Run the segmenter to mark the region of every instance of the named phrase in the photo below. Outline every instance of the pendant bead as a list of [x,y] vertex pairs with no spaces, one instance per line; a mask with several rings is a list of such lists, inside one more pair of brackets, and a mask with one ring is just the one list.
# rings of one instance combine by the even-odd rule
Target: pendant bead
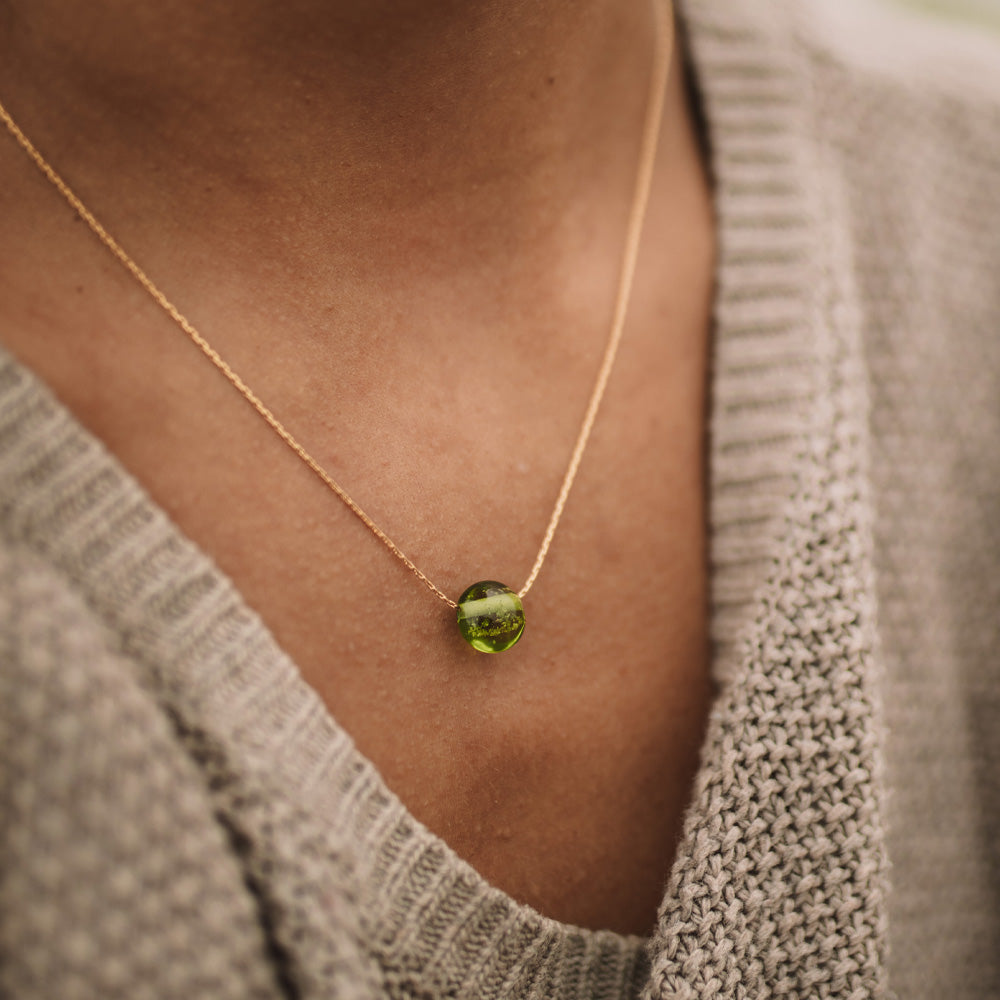
[[503,651],[514,645],[521,637],[524,627],[524,616],[522,602],[516,593],[506,586],[495,581],[481,581],[467,588],[459,599],[457,607],[457,619],[460,632],[467,642],[478,651],[492,653]]

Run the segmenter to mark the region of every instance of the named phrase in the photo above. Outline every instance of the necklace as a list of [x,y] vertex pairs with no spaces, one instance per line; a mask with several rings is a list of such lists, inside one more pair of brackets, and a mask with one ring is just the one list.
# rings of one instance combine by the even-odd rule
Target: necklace
[[657,19],[657,39],[634,190],[620,272],[613,319],[604,356],[560,490],[533,565],[523,586],[516,592],[500,582],[485,580],[469,586],[455,602],[429,579],[306,450],[253,391],[120,246],[24,134],[0,101],[0,118],[19,145],[99,239],[284,442],[365,525],[437,598],[456,611],[459,630],[467,642],[480,652],[500,652],[513,646],[522,636],[525,622],[522,600],[534,584],[544,562],[580,465],[615,359],[622,333],[633,281],[640,237],[650,190],[669,67],[667,36],[668,16],[662,1],[653,2]]

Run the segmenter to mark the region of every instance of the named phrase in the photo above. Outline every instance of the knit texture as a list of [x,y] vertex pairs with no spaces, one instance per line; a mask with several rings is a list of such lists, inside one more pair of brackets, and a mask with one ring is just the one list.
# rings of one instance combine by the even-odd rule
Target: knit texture
[[[997,744],[991,723],[1000,707],[996,661],[1000,493],[1000,281],[1000,57],[961,32],[912,30],[901,17],[777,0],[692,0],[681,13],[711,148],[720,248],[713,346],[710,484],[713,667],[719,686],[682,840],[652,942],[569,927],[544,918],[495,890],[403,808],[229,583],[30,374],[0,354],[0,996],[47,997],[627,998],[880,997],[892,982],[903,997],[984,997],[1000,990]],[[886,842],[896,859],[887,898]]]
[[[1000,633],[1000,179],[1000,53],[992,38],[976,39],[934,21],[905,25],[890,17],[884,23],[837,4],[817,27],[819,112],[829,146],[838,158],[851,204],[847,215],[864,315],[865,354],[872,384],[872,475],[876,500],[876,564],[879,571],[880,633],[884,655],[889,797],[889,851],[893,863],[891,983],[900,997],[1000,997]],[[850,55],[830,59],[823,49]]]
[[[716,359],[730,386],[717,383],[713,429],[714,504],[726,504],[725,513],[713,509],[713,567],[727,605],[715,616],[724,688],[715,706],[685,833],[660,915],[649,997],[876,996],[885,993],[885,868],[879,773],[880,717],[873,651],[874,623],[866,437],[867,390],[860,358],[860,326],[843,222],[845,209],[836,171],[826,157],[813,120],[815,79],[786,7],[757,5],[753,32],[738,18],[737,4],[691,4],[686,16],[713,144],[721,262],[718,287]],[[764,478],[775,492],[760,492],[752,508],[739,500]]]

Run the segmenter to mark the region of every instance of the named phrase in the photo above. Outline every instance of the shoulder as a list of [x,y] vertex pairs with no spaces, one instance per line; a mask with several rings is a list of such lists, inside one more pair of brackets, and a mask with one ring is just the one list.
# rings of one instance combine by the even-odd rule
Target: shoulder
[[913,13],[886,0],[838,0],[837,4],[808,0],[797,7],[796,28],[810,68],[812,128],[822,157],[841,186],[854,231],[861,285],[883,298],[895,289],[899,315],[908,317],[907,327],[947,329],[975,344],[993,343],[1000,316],[1000,284],[994,279],[1000,258],[1000,32],[942,17]]
[[0,992],[27,997],[85,992],[89,995],[121,995],[141,984],[164,996],[190,995],[211,982],[213,996],[275,996],[263,938],[239,868],[193,766],[180,749],[166,717],[139,684],[113,638],[57,569],[26,546],[0,542],[0,831],[0,947],[11,959],[0,974]]
[[[835,3],[807,0],[795,6],[795,34],[809,61],[814,91],[812,97],[819,127],[851,154],[889,159],[908,176],[941,174],[949,164],[957,172],[953,181],[978,198],[1000,204],[1000,32],[977,23],[916,12],[887,0],[839,0]],[[972,193],[967,187],[978,180],[980,189]]]
[[954,100],[1000,110],[1000,17],[995,31],[984,23],[925,13],[892,0],[838,0],[836,4],[818,0],[804,0],[793,7],[794,31],[798,41],[817,61],[845,74],[845,84],[852,84],[859,93],[895,93],[916,100]]
[[922,13],[896,0],[685,0],[680,9],[691,40],[699,87],[706,94],[706,115],[712,139],[740,143],[728,153],[745,159],[752,139],[759,163],[793,162],[800,183],[815,184],[815,174],[827,171],[826,181],[844,183],[852,207],[865,214],[875,201],[900,213],[949,215],[994,220],[1000,216],[1000,16],[995,27]]
[[0,968],[0,994],[31,998],[68,995],[123,996],[138,990],[165,997],[204,995],[235,1000],[285,997],[287,982],[323,981],[343,997],[370,997],[375,979],[362,939],[353,855],[339,837],[291,836],[288,831],[307,828],[298,812],[231,754],[223,738],[158,677],[167,664],[147,662],[59,561],[49,556],[42,540],[18,538],[13,519],[0,510],[0,950],[12,959]]

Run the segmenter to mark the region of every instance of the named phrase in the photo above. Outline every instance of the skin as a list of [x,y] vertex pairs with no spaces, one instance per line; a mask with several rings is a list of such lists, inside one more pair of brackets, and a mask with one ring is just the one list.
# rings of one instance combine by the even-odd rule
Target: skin
[[[654,20],[646,3],[470,0],[186,2],[10,0],[0,3],[0,98],[98,217],[343,486],[438,585],[454,597],[478,578],[521,585],[535,556],[607,341],[651,66]],[[334,714],[412,812],[496,885],[551,917],[583,926],[649,933],[674,853],[709,706],[705,546],[705,389],[714,244],[709,191],[675,45],[654,185],[623,345],[578,479],[545,567],[526,601],[527,631],[517,648],[494,658],[475,653],[458,639],[453,612],[422,587],[272,434],[68,209],[14,144],[0,135],[0,340],[39,374],[236,584]]]

